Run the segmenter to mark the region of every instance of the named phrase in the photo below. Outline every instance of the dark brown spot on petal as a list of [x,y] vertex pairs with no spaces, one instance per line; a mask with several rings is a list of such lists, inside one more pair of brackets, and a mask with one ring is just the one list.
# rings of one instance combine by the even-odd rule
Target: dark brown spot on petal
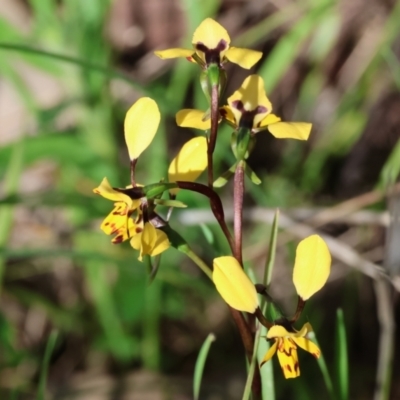
[[292,372],[291,366],[288,364],[284,366],[286,367],[285,368],[290,372]]
[[255,109],[251,110],[246,110],[242,101],[240,100],[236,100],[234,101],[233,101],[231,106],[239,111],[242,115],[239,124],[239,126],[244,128],[251,129],[253,128],[255,115],[265,113],[268,111],[266,107],[258,105]]
[[298,372],[299,368],[299,364],[297,361],[294,365],[294,369],[296,373]]
[[113,245],[114,244],[118,244],[122,242],[123,240],[123,236],[121,235],[117,236],[112,240]]
[[218,65],[221,69],[222,67],[222,62],[220,53],[228,48],[228,44],[225,40],[221,39],[218,44],[214,49],[210,49],[201,42],[200,42],[195,45],[196,49],[204,53],[205,57],[206,64],[209,65],[213,63]]
[[144,230],[140,227],[136,227],[135,229],[136,233],[140,233]]

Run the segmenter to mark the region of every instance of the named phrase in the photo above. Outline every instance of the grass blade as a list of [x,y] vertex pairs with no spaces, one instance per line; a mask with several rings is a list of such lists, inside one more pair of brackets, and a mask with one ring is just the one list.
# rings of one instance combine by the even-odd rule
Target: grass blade
[[336,366],[338,386],[338,390],[339,394],[338,399],[343,400],[347,400],[348,398],[349,380],[348,382],[349,366],[348,368],[347,343],[346,332],[345,327],[343,311],[342,309],[338,309],[337,312],[336,337]]
[[82,67],[86,69],[100,73],[106,76],[123,80],[139,90],[144,95],[149,95],[149,88],[139,87],[130,77],[125,74],[91,62],[86,60],[61,54],[39,49],[29,46],[21,44],[0,42],[0,50],[13,51],[24,53],[33,54],[41,57],[45,57]]
[[204,369],[205,364],[211,344],[216,340],[215,334],[210,333],[207,337],[201,348],[195,364],[194,376],[193,389],[194,399],[197,400],[199,399],[200,388]]
[[52,331],[46,346],[44,357],[41,368],[39,381],[39,385],[37,394],[36,399],[39,400],[45,400],[45,392],[48,372],[51,356],[54,350],[56,343],[58,335],[58,331]]
[[[323,376],[324,382],[330,397],[332,400],[336,400],[336,397],[334,391],[332,380],[328,370],[327,365],[323,354],[321,351],[321,354],[317,361]],[[312,331],[309,335],[310,339],[314,339],[312,340],[320,347],[315,335]]]

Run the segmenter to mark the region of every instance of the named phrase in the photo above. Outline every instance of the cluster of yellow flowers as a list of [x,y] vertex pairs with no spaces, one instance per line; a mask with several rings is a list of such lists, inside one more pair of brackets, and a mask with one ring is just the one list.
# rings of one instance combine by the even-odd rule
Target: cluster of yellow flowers
[[[200,129],[206,135],[193,138],[185,144],[170,165],[168,171],[168,182],[162,182],[146,186],[138,185],[135,179],[135,168],[140,155],[151,143],[157,131],[160,121],[160,113],[156,102],[149,98],[140,98],[127,112],[124,125],[125,139],[130,159],[131,172],[130,185],[124,188],[113,188],[105,177],[94,192],[114,202],[114,208],[100,226],[107,235],[114,235],[112,242],[117,243],[129,240],[132,247],[139,251],[139,261],[145,256],[157,256],[172,246],[168,221],[155,212],[156,206],[178,207],[185,205],[175,200],[179,189],[193,190],[209,196],[214,215],[224,219],[215,203],[214,188],[218,186],[209,180],[208,186],[194,182],[207,168],[212,179],[212,154],[214,145],[212,133],[223,120],[235,129],[233,135],[236,141],[232,148],[238,164],[244,165],[259,132],[267,130],[275,137],[308,140],[312,124],[301,122],[282,122],[280,118],[272,113],[272,105],[265,92],[263,79],[257,75],[249,75],[241,85],[227,100],[227,105],[219,106],[219,97],[224,87],[225,77],[224,64],[229,61],[248,69],[261,59],[262,53],[257,51],[232,47],[227,31],[214,20],[207,17],[194,32],[192,43],[193,49],[177,48],[154,52],[161,59],[184,57],[202,68],[202,88],[210,104],[210,109],[206,111],[185,109],[176,113],[176,121],[179,126]],[[325,242],[316,234],[303,240],[298,246],[293,274],[293,281],[299,297],[298,311],[293,319],[282,318],[268,323],[267,339],[272,339],[274,343],[262,361],[261,365],[270,359],[276,351],[286,379],[300,375],[297,353],[297,345],[319,358],[320,349],[305,336],[313,329],[307,322],[298,332],[293,327],[293,323],[297,320],[305,301],[324,285],[329,275],[330,267],[330,254]],[[244,271],[240,260],[229,255],[215,258],[213,264],[213,280],[218,291],[229,306],[242,312],[260,314],[257,290]],[[161,198],[164,192],[169,192],[169,201]]]

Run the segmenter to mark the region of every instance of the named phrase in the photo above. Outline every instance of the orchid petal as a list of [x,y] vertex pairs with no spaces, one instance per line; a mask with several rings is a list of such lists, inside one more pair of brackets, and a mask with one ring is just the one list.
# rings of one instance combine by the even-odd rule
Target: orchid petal
[[[205,137],[195,137],[184,144],[181,150],[171,163],[169,167],[168,174],[170,182],[183,181],[194,182],[207,167],[207,141]],[[171,193],[176,194],[179,190],[179,188],[169,190]]]
[[311,131],[312,125],[311,123],[295,122],[279,122],[268,125],[268,129],[272,135],[276,138],[281,139],[288,138],[300,140],[307,140],[309,136]]
[[[98,194],[107,199],[116,202],[121,202],[126,203],[129,209],[133,209],[134,202],[133,201],[129,196],[116,190],[112,188],[107,179],[108,178],[104,178],[98,187],[94,189],[93,190],[94,193]],[[140,200],[139,203],[140,205]]]
[[257,63],[261,58],[263,53],[258,51],[247,49],[242,48],[230,47],[225,54],[225,57],[231,62],[237,64],[242,68],[249,69]]
[[[219,23],[214,20],[210,18],[206,18],[198,27],[195,31],[193,35],[192,43],[195,48],[197,44],[201,44],[205,45],[209,49],[215,49],[222,39],[226,43],[228,48],[230,42],[230,38],[226,29],[222,27]],[[221,55],[223,54],[221,51]]]
[[314,343],[308,339],[303,337],[294,337],[292,338],[296,345],[300,347],[306,351],[312,354],[315,358],[319,358],[321,354],[321,352],[318,346]]
[[301,241],[297,247],[295,263],[293,273],[293,281],[299,296],[305,301],[324,286],[330,274],[331,256],[328,247],[322,238],[317,235],[312,235]]
[[270,347],[264,357],[262,361],[261,362],[260,367],[261,367],[272,358],[275,353],[276,353],[277,347],[278,342],[276,340]]
[[190,58],[195,52],[194,50],[179,48],[173,48],[169,49],[163,50],[153,52],[155,55],[162,59],[181,58]]
[[153,99],[145,97],[146,98],[141,98],[133,104],[126,114],[124,125],[125,133],[125,139],[128,150],[129,156],[131,160],[137,159],[140,155],[149,145],[153,139],[157,131],[160,121],[160,113],[157,104]]
[[179,111],[176,115],[176,122],[178,126],[198,129],[203,130],[209,130],[211,127],[211,119],[203,120],[204,116],[204,112],[200,110],[194,109],[184,109]]
[[243,270],[238,261],[233,256],[222,256],[214,259],[213,281],[218,291],[227,304],[233,308],[242,311],[253,313],[258,306],[258,299],[255,287]]
[[260,128],[268,126],[271,124],[274,124],[281,121],[281,118],[277,116],[274,114],[269,114],[260,122],[259,126]]
[[239,89],[233,93],[233,95],[228,98],[228,104],[235,117],[237,126],[239,125],[242,113],[235,105],[239,100],[243,105],[244,110],[250,112],[259,108],[263,110],[259,112],[254,116],[253,123],[253,127],[256,128],[261,121],[272,111],[272,105],[267,97],[265,92],[263,79],[257,75],[251,75],[246,78]]
[[278,338],[282,338],[290,336],[290,332],[289,332],[281,325],[273,325],[272,327],[268,329],[267,336],[268,339]]
[[279,339],[278,352],[277,350],[278,359],[285,377],[286,379],[298,377],[300,373],[297,350],[296,345],[289,339]]

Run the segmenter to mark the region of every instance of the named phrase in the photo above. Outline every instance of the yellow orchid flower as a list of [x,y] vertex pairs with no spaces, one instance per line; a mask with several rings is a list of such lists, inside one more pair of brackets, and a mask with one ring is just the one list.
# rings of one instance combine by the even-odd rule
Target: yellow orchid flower
[[321,352],[317,345],[307,338],[306,335],[310,332],[312,332],[312,326],[307,322],[301,329],[300,331],[289,331],[282,325],[277,324],[273,326],[268,330],[267,339],[272,339],[275,341],[264,357],[261,363],[261,366],[271,359],[276,352],[284,375],[286,379],[298,377],[300,374],[299,362],[298,361],[297,346],[312,354],[316,358],[320,357]]
[[227,61],[237,64],[243,68],[248,69],[260,60],[262,52],[247,49],[232,47],[230,45],[230,38],[226,30],[217,22],[211,18],[207,18],[198,26],[193,35],[192,41],[193,49],[174,48],[161,51],[156,51],[155,54],[162,59],[177,58],[181,57],[186,58],[190,61],[198,63],[201,67],[205,69],[211,64],[217,64],[221,69]]
[[303,140],[307,140],[311,131],[312,124],[300,122],[281,122],[280,118],[272,113],[272,105],[267,97],[265,92],[263,79],[257,75],[251,75],[244,80],[240,88],[236,91],[228,99],[228,106],[221,107],[220,112],[224,119],[231,125],[236,128],[242,127],[247,128],[254,133],[267,129],[275,137],[279,139],[288,138]]
[[152,98],[144,97],[136,101],[127,112],[124,123],[124,127],[125,139],[131,161],[137,159],[140,155],[149,145],[152,141],[157,131],[160,121],[160,113],[157,104]]
[[149,221],[144,224],[143,230],[132,237],[130,243],[132,247],[140,252],[138,259],[142,262],[142,257],[145,255],[155,256],[165,251],[170,247],[170,243],[168,237],[165,232],[161,230],[154,227]]
[[312,235],[301,241],[296,250],[296,254],[295,263],[293,271],[293,280],[297,293],[304,301],[308,299],[325,285],[330,273],[331,257],[328,247],[322,238],[317,235]]
[[[112,188],[107,179],[108,178],[104,178],[99,186],[92,191],[109,200],[114,201],[114,208],[101,224],[101,229],[108,235],[115,235],[111,242],[115,244],[122,242],[130,238],[136,234],[137,230],[141,230],[143,224],[141,220],[141,214],[139,208],[141,201],[140,199],[134,200],[127,195]],[[137,215],[134,222],[132,215],[136,212]]]
[[258,305],[258,298],[255,286],[248,277],[237,260],[231,256],[224,256],[213,259],[213,281],[218,291],[227,304],[233,308],[245,312],[254,313]]
[[[180,151],[170,164],[168,172],[169,182],[184,181],[194,182],[207,167],[207,139],[204,137],[195,137],[184,144]],[[179,188],[169,190],[172,194],[176,194],[179,190]]]

